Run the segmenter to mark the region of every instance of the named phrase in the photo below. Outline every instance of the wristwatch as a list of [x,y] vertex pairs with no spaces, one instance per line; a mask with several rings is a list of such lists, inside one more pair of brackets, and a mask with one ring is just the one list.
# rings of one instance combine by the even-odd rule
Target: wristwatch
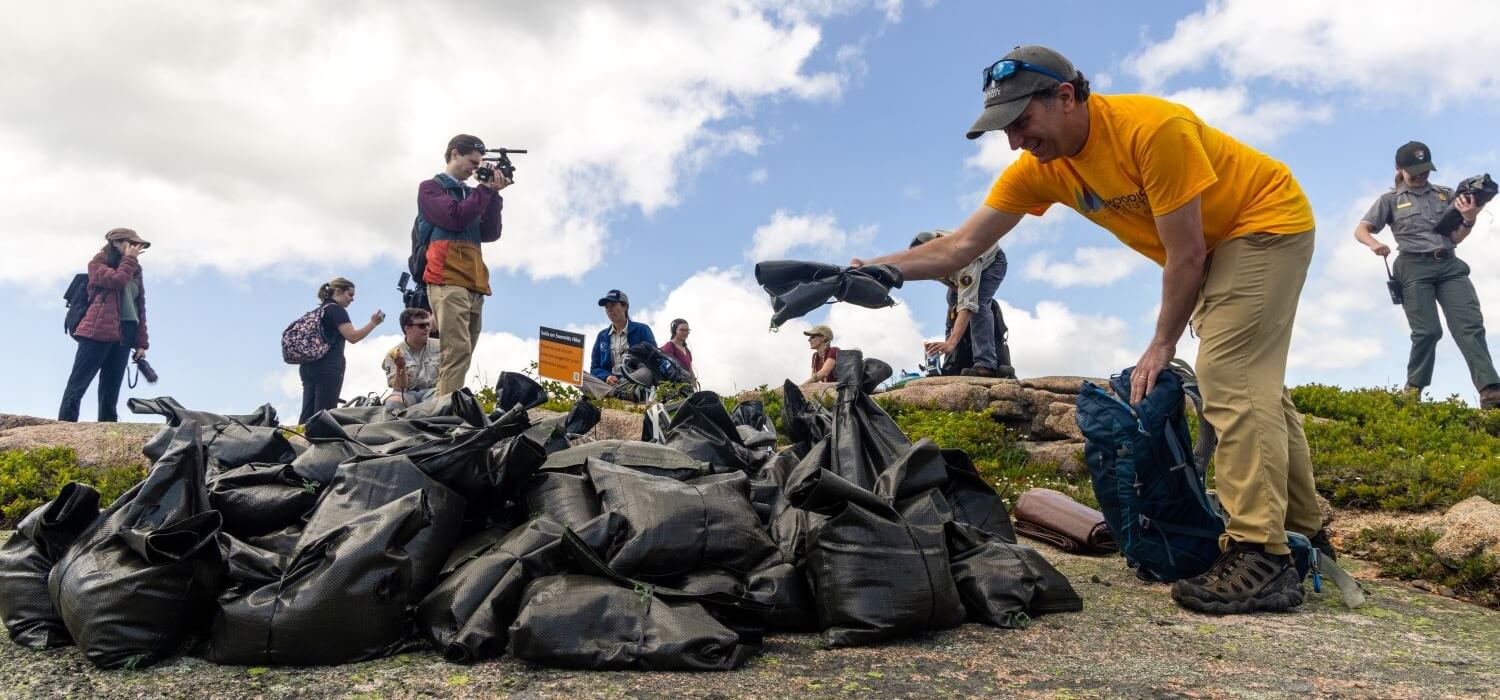
[[1476,221],[1461,220],[1461,227],[1471,228],[1475,225]]

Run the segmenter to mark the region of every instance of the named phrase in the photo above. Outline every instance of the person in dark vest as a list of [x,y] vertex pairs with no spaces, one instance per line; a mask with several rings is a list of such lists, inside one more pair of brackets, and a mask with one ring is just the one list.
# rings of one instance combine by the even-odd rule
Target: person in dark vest
[[303,388],[303,396],[299,423],[305,423],[317,412],[338,407],[346,366],[345,343],[358,343],[371,333],[386,318],[382,310],[375,311],[366,325],[357,329],[353,326],[347,311],[355,296],[355,284],[348,279],[338,277],[320,286],[316,296],[324,308],[321,326],[323,337],[329,342],[329,350],[321,359],[298,366]]
[[476,136],[461,134],[450,139],[445,152],[445,170],[419,185],[417,226],[419,237],[428,241],[423,278],[442,342],[437,391],[439,397],[462,388],[482,326],[482,309],[485,297],[490,295],[489,273],[482,256],[481,244],[498,241],[501,235],[501,214],[503,202],[498,193],[512,182],[496,170],[492,179],[472,188],[465,183],[482,165],[487,146]]
[[[1416,396],[1431,383],[1437,344],[1444,333],[1438,315],[1439,306],[1464,358],[1484,409],[1500,408],[1500,379],[1487,346],[1483,317],[1468,265],[1456,256],[1456,247],[1472,233],[1476,215],[1484,208],[1467,195],[1456,198],[1452,189],[1428,183],[1429,174],[1435,171],[1431,152],[1425,144],[1411,141],[1396,150],[1394,186],[1378,198],[1355,228],[1354,236],[1377,256],[1386,257],[1392,250],[1373,236],[1390,225],[1399,253],[1391,271],[1402,287],[1403,305],[1412,335],[1405,390]],[[1447,236],[1434,231],[1439,220],[1451,205],[1463,216],[1457,229]]]
[[106,244],[88,263],[88,308],[72,334],[78,345],[59,411],[58,421],[78,421],[82,398],[96,375],[99,379],[97,421],[114,422],[118,420],[117,403],[127,364],[132,358],[143,358],[149,345],[143,278],[138,256],[151,245],[130,228],[115,228],[106,233]]

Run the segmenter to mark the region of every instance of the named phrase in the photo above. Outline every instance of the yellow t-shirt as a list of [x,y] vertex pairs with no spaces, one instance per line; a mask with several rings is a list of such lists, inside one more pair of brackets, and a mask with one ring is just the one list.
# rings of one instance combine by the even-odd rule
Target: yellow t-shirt
[[997,179],[984,203],[993,208],[1010,213],[1041,215],[1052,203],[1064,203],[1115,235],[1128,246],[1163,265],[1167,258],[1153,218],[1174,211],[1200,194],[1205,242],[1210,251],[1223,242],[1248,233],[1296,234],[1314,230],[1315,224],[1310,204],[1288,167],[1206,124],[1185,106],[1146,95],[1094,95],[1085,102],[1090,112],[1090,134],[1079,155],[1042,164],[1027,151]]

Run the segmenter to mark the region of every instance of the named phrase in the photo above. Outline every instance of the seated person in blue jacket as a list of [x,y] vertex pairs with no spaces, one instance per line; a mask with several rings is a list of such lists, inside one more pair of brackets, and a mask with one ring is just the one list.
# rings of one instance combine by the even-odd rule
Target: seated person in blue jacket
[[[594,393],[604,395],[622,381],[624,373],[620,366],[627,350],[632,346],[642,342],[656,346],[655,336],[648,325],[629,320],[629,297],[619,290],[610,290],[597,303],[604,309],[610,325],[599,332],[593,347],[590,374],[597,382],[591,382],[585,379],[584,385]],[[600,381],[606,386],[599,386]]]

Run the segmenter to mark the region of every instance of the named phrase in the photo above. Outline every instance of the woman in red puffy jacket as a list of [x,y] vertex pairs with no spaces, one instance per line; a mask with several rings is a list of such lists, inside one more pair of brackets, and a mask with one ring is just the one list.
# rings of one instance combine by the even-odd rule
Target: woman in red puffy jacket
[[144,357],[148,343],[143,281],[138,255],[151,245],[129,228],[115,228],[106,234],[107,244],[88,264],[88,309],[72,333],[79,346],[59,411],[59,421],[77,421],[83,396],[96,375],[100,378],[98,389],[98,422],[118,421],[117,405],[120,388],[131,353],[137,358]]

